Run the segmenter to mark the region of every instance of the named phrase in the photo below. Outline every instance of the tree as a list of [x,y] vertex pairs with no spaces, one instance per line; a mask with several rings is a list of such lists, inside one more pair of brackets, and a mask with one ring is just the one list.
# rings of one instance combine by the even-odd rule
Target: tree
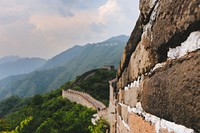
[[97,124],[92,126],[89,126],[89,129],[91,133],[104,133],[109,132],[109,123],[105,120],[101,118],[97,121]]
[[32,99],[32,104],[35,105],[39,105],[43,102],[43,98],[40,94],[36,94]]
[[1,133],[21,133],[24,127],[24,126],[28,125],[33,118],[34,117],[30,116],[28,117],[24,120],[20,122],[20,123],[14,130],[10,131],[4,131],[0,132]]
[[2,119],[0,119],[0,131],[5,131],[9,129],[9,125]]

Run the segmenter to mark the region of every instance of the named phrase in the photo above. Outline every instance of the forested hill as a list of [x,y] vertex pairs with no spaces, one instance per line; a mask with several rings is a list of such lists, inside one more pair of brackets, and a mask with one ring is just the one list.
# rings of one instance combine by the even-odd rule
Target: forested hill
[[[110,65],[114,65],[117,69],[119,62],[120,61],[116,59],[121,58],[122,53],[125,45],[128,40],[129,37],[124,35],[120,35],[120,36],[113,37],[105,41],[97,43],[89,43],[83,46],[81,46],[77,45],[55,56],[46,62],[46,64],[40,69],[51,69],[57,67],[69,65],[69,63],[74,62],[75,62],[72,66],[76,65],[78,62],[78,64],[83,63],[88,63],[88,66],[93,65],[93,67],[95,66]],[[75,66],[76,68],[78,67],[76,66]],[[87,69],[90,70],[92,69]]]
[[0,99],[8,97],[12,95],[17,95],[21,97],[31,96],[38,93],[44,93],[59,87],[61,85],[67,81],[74,79],[77,76],[82,74],[87,71],[92,69],[99,68],[106,65],[113,65],[117,67],[121,58],[122,53],[125,45],[128,39],[127,36],[122,35],[120,36],[114,37],[102,42],[84,45],[85,46],[76,46],[58,55],[47,61],[45,65],[36,71],[29,74],[22,75],[9,77],[0,81]]
[[18,97],[12,97],[0,103],[0,132],[5,131],[11,131],[15,129],[24,120],[31,117],[32,119],[28,124],[23,126],[23,130],[18,129],[20,133],[54,133],[58,132],[63,133],[90,133],[88,126],[92,126],[91,120],[92,116],[95,112],[95,111],[82,106],[71,102],[61,97],[61,89],[59,89],[44,95],[35,95],[34,97],[30,98],[23,99]]

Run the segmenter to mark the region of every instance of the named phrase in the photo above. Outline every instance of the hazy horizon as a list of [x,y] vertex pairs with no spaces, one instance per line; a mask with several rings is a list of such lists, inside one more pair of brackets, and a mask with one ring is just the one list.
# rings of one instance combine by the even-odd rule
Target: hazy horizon
[[45,1],[35,0],[2,0],[0,3],[0,48],[0,58],[11,55],[15,56],[26,57],[37,57],[47,59],[49,59],[58,54],[76,45],[83,45],[89,43],[94,43],[98,42],[103,41],[111,37],[121,35],[125,35],[129,36],[135,24],[137,18],[139,14],[139,1],[128,0],[125,2],[122,0],[101,0],[93,1],[89,0],[86,2],[82,0],[66,1],[60,0],[56,1],[50,0],[51,1],[43,0]]
[[[33,56],[26,56],[14,55],[10,54],[12,55],[8,55],[0,57],[0,59],[6,58],[9,57],[17,57],[21,59],[24,58],[24,59],[27,58],[31,59],[32,58],[39,58],[43,59],[48,60],[64,52],[69,49],[74,47],[75,46],[84,46],[88,44],[94,44],[102,42],[108,40],[106,39],[111,39],[112,37],[116,37],[118,36],[113,36],[102,40],[98,42],[88,42],[84,44],[82,44],[72,45],[72,46],[68,48],[63,50],[64,51],[60,51],[51,57],[49,58],[37,57],[37,55]],[[129,36],[127,35],[121,35],[124,36]],[[121,36],[120,34],[119,36]]]

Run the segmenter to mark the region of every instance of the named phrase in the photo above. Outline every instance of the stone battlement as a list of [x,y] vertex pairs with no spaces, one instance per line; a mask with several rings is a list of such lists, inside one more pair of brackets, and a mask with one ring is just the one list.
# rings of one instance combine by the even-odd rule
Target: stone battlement
[[69,99],[70,101],[75,102],[79,104],[81,104],[88,107],[88,108],[92,108],[96,110],[102,110],[106,108],[106,106],[101,102],[95,99],[90,95],[84,92],[77,91],[69,89],[67,90],[63,90],[62,93],[62,97],[65,98]]

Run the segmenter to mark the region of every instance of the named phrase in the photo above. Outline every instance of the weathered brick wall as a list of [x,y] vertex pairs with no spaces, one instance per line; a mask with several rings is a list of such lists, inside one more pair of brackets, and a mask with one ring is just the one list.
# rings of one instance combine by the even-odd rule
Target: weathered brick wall
[[177,1],[173,0],[140,0],[140,16],[128,42],[118,68],[117,81],[117,87],[113,91],[113,95],[116,95],[114,102],[115,110],[114,116],[115,120],[111,125],[115,125],[112,131],[114,133],[137,133],[154,132],[163,133],[167,132],[184,133],[200,132],[200,49],[200,0],[181,0]]
[[115,120],[115,115],[116,111],[115,110],[116,102],[115,95],[114,91],[115,87],[113,87],[113,83],[114,85],[116,81],[116,79],[114,79],[110,81],[109,82],[110,93],[109,91],[110,94],[109,98],[110,98],[109,102],[109,106],[107,110],[107,118],[110,124],[110,133],[115,133],[115,127],[116,129]]

